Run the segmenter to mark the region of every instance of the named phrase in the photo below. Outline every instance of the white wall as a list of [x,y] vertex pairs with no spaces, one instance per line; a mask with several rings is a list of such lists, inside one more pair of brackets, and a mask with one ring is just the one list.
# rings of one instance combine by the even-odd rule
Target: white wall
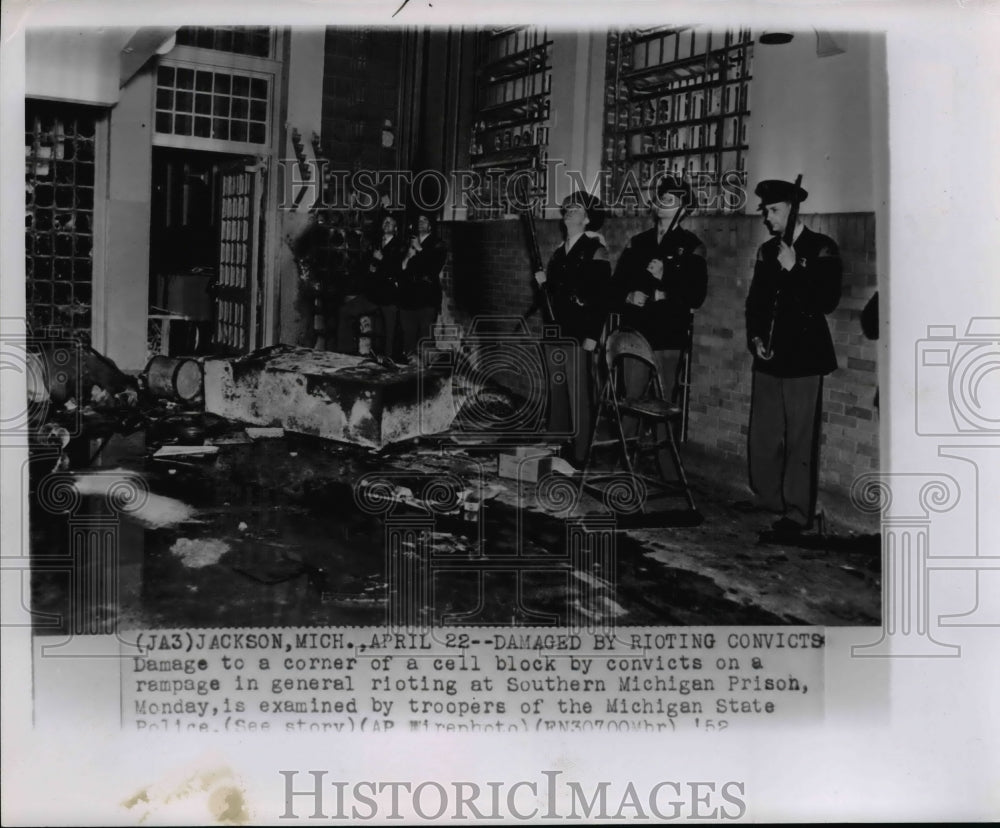
[[148,311],[152,157],[152,120],[154,72],[149,68],[137,75],[122,89],[120,102],[110,112],[110,127],[106,227],[103,255],[105,266],[103,277],[104,291],[99,301],[104,302],[106,331],[95,332],[95,341],[107,342],[106,354],[124,370],[139,370],[145,365]]
[[25,34],[25,96],[111,106],[118,100],[121,50],[135,32],[135,28],[81,29],[44,28],[27,30]]
[[[747,164],[749,191],[762,179],[777,178],[792,180],[801,171],[805,188],[810,194],[804,213],[874,211],[879,197],[876,193],[876,172],[884,172],[888,163],[888,147],[880,141],[881,146],[873,148],[873,134],[884,136],[884,130],[872,120],[888,116],[872,103],[885,99],[884,39],[881,35],[857,32],[835,34],[838,43],[847,50],[842,54],[826,57],[816,56],[816,35],[812,30],[796,33],[790,44],[778,45],[755,44],[748,130],[749,155]],[[758,203],[751,194],[746,208],[752,211]]]

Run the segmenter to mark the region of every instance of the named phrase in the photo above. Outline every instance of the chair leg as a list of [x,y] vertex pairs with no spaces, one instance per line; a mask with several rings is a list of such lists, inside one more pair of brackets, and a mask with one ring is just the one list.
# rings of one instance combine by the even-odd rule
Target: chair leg
[[587,473],[589,469],[592,457],[594,445],[601,422],[603,411],[603,405],[598,405],[594,418],[594,422],[587,448],[578,491],[578,497],[582,497]]
[[621,413],[616,404],[613,404],[613,412],[616,430],[622,455],[622,460],[631,474],[632,466],[628,453],[628,447],[627,440],[624,433],[621,417]]
[[[628,445],[625,437],[621,419],[620,413],[616,408],[615,413],[616,425],[621,448],[624,461],[630,477],[634,480],[636,476],[634,464],[628,453]],[[640,503],[640,512],[645,513],[645,505]],[[640,418],[639,425],[640,431],[642,426],[642,421]],[[635,445],[638,446],[638,439]]]
[[685,497],[691,510],[695,511],[696,507],[693,499],[680,455],[676,443],[675,437],[670,423],[668,421],[667,428],[669,446],[674,464],[684,492]]
[[632,459],[631,463],[633,468],[638,468],[638,463],[643,449],[642,442],[645,432],[648,427],[647,419],[642,415],[636,415],[637,420],[637,424],[632,453]]

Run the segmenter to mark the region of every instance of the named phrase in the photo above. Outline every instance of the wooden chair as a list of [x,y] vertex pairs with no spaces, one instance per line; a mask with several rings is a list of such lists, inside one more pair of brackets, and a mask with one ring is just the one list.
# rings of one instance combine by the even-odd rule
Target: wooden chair
[[[647,340],[639,332],[619,330],[608,335],[604,350],[607,372],[599,398],[580,483],[580,494],[587,483],[594,451],[597,446],[619,444],[622,458],[630,475],[640,477],[647,483],[669,493],[683,494],[691,511],[696,509],[676,442],[675,428],[682,416],[682,408],[665,399],[663,378],[659,374],[653,351]],[[626,359],[637,359],[650,369],[650,380],[642,396],[630,398],[620,394],[623,364]],[[667,481],[658,461],[656,465],[660,472],[660,481],[636,473],[639,458],[646,453],[660,451],[664,446],[668,447],[679,482]],[[626,438],[622,422],[622,415],[633,415],[639,420],[635,437]],[[597,436],[601,425],[604,420],[611,420],[617,436],[609,440],[598,441]],[[656,440],[657,426],[663,424],[667,439]],[[603,478],[600,474],[590,477],[591,484]],[[652,441],[647,437],[651,427]]]

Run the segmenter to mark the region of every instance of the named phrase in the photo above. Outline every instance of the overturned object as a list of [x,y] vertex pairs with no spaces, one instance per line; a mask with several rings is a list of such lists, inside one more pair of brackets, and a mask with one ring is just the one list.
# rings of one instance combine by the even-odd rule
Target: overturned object
[[551,473],[553,469],[553,452],[545,447],[523,446],[499,452],[498,458],[498,476],[526,483],[536,483],[542,478]]
[[43,342],[34,351],[28,353],[26,376],[29,403],[35,404],[48,403],[73,410],[81,405],[91,405],[99,410],[109,411],[135,408],[138,400],[138,383],[135,378],[123,373],[112,360],[92,348],[74,340]]
[[234,359],[212,359],[205,362],[205,407],[207,412],[259,426],[281,426],[288,431],[375,448],[450,428],[455,415],[450,368],[386,367],[364,357],[279,345]]

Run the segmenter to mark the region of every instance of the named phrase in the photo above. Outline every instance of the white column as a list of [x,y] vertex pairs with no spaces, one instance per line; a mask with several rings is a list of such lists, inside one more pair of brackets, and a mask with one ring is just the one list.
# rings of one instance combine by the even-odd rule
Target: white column
[[935,641],[930,622],[929,599],[930,512],[945,512],[953,508],[959,499],[959,489],[955,480],[949,476],[911,473],[872,473],[858,477],[850,493],[856,507],[868,513],[880,512],[882,517],[882,580],[883,586],[882,635],[876,643],[852,646],[852,657],[957,657],[960,647]]

